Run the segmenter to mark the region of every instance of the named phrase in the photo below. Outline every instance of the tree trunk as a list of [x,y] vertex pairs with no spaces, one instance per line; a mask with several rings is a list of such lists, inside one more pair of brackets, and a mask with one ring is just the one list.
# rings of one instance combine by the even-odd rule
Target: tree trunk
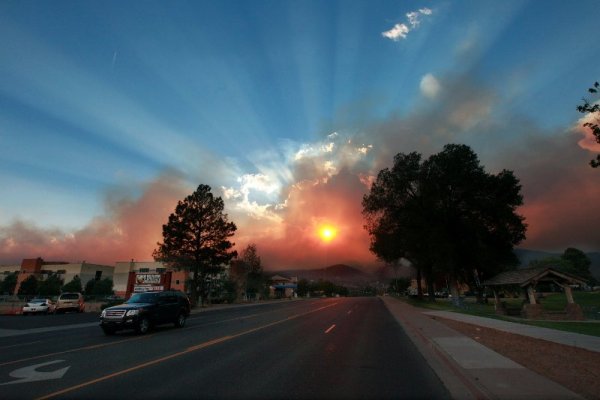
[[481,277],[478,270],[474,270],[474,282],[476,289],[475,291],[476,295],[476,300],[478,304],[483,304],[487,302],[487,300],[484,296],[485,289],[481,284]]
[[435,301],[435,296],[434,281],[431,273],[429,274],[428,274],[426,278],[428,295],[428,301],[433,302]]
[[451,276],[450,279],[450,289],[452,297],[452,301],[455,306],[460,306],[461,304],[460,294],[458,284],[456,277]]
[[199,292],[200,282],[200,276],[199,267],[195,266],[193,271],[194,275],[192,279],[191,288],[191,305],[195,308],[198,304],[199,296],[202,292]]
[[418,298],[422,300],[423,298],[423,293],[421,283],[422,276],[421,275],[421,268],[419,267],[417,267],[417,294]]

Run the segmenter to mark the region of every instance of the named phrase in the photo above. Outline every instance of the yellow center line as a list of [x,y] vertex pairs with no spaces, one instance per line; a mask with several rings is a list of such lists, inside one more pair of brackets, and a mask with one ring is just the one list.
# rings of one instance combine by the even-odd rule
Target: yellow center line
[[293,315],[282,320],[277,321],[235,334],[214,339],[188,348],[182,351],[153,360],[107,375],[55,392],[46,395],[38,398],[35,400],[45,400],[89,386],[112,378],[116,377],[160,363],[195,351],[203,349],[216,344],[221,343],[283,323],[300,317],[314,313],[333,306],[337,305],[338,302],[303,313]]

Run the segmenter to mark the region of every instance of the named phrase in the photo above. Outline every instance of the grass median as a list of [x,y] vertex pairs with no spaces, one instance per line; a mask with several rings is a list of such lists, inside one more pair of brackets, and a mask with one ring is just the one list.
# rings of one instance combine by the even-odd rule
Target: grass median
[[[403,301],[417,307],[435,310],[449,311],[525,324],[600,337],[600,292],[574,292],[574,301],[583,308],[588,319],[584,321],[551,321],[529,320],[524,318],[503,316],[495,313],[493,300],[487,304],[480,304],[470,297],[463,299],[461,306],[455,306],[449,298],[436,298],[435,301],[430,301],[426,298],[422,300],[408,297],[398,297]],[[560,311],[564,309],[567,303],[564,293],[553,293],[544,295],[540,302],[546,311]],[[514,306],[519,306],[524,299],[501,299]]]

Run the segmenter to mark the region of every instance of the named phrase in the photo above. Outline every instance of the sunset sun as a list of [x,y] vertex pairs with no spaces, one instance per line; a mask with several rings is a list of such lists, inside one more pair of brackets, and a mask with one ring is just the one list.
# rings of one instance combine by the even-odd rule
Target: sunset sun
[[334,227],[327,225],[326,226],[322,226],[319,230],[319,235],[321,239],[325,242],[329,242],[334,239],[337,233],[337,231]]

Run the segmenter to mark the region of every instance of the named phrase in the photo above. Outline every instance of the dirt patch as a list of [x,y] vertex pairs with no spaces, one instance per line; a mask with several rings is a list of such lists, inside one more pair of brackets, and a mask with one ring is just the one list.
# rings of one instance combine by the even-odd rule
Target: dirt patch
[[600,399],[600,353],[555,343],[544,340],[532,338],[488,328],[442,318],[434,317],[434,319],[445,324],[451,328],[468,336],[489,348],[538,373],[562,385],[588,399]]

